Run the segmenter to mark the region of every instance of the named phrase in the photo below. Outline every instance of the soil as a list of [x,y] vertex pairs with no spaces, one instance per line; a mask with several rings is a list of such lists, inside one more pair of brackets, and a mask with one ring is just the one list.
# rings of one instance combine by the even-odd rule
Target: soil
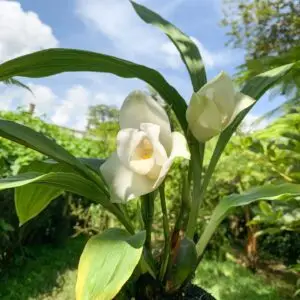
[[168,296],[163,298],[165,300],[216,300],[215,298],[203,289],[195,285],[192,285],[192,284],[188,286],[187,287],[184,291],[180,291],[180,293],[173,295]]
[[162,289],[161,285],[156,281],[149,275],[145,274],[140,277],[137,283],[138,288],[136,292],[135,299],[138,300],[217,300],[213,296],[200,287],[196,285],[190,283],[185,286],[185,288],[171,294],[165,294]]

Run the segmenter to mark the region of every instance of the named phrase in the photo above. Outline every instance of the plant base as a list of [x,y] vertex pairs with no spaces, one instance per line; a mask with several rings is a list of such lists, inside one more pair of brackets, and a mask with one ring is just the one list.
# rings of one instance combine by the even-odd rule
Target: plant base
[[203,289],[199,287],[196,285],[191,284],[184,289],[186,290],[184,290],[172,295],[165,296],[161,299],[168,300],[216,300],[215,298]]

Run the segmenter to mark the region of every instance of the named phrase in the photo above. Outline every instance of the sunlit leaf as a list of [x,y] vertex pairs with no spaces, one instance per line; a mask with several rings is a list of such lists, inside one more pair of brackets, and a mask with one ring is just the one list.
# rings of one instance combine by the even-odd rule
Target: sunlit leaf
[[7,80],[15,76],[37,78],[49,76],[65,72],[73,72],[84,71],[110,73],[125,78],[137,78],[143,80],[153,87],[172,108],[174,111],[184,131],[187,127],[185,116],[182,112],[186,110],[186,104],[184,100],[176,90],[176,89],[169,84],[160,73],[155,70],[142,65],[137,64],[111,56],[93,52],[80,50],[58,48],[39,51],[10,60],[0,65],[0,80]]
[[159,15],[146,7],[132,1],[131,2],[136,12],[140,17],[144,21],[157,27],[161,30],[167,35],[179,52],[182,60],[186,66],[190,76],[195,93],[206,83],[206,74],[204,65],[198,48],[191,38],[184,33],[171,23],[164,19]]
[[52,158],[57,161],[65,163],[85,174],[88,174],[89,171],[87,167],[66,150],[55,142],[55,141],[36,131],[30,128],[12,121],[2,120],[0,118],[0,136],[35,150]]
[[251,189],[251,190],[242,194],[233,194],[229,196],[223,198],[214,210],[209,222],[205,228],[197,245],[197,249],[198,257],[202,255],[207,245],[218,226],[222,221],[228,214],[231,209],[239,206],[243,206],[259,200],[267,200],[271,201],[288,200],[300,195],[300,184],[296,184],[284,183],[286,184],[275,185],[271,185],[271,184]]
[[145,239],[145,232],[140,232],[132,236],[124,230],[116,228],[110,228],[102,233],[91,238],[86,245],[81,256],[78,268],[78,273],[76,287],[76,300],[110,300],[115,297],[132,274],[140,259],[142,254],[143,246]]
[[73,173],[53,172],[45,174],[37,172],[30,172],[0,179],[0,190],[12,188],[17,188],[29,184],[41,184],[57,188],[57,190],[50,191],[46,198],[40,193],[41,197],[30,197],[33,191],[29,188],[23,198],[22,194],[17,192],[17,196],[15,200],[17,214],[20,222],[22,224],[26,222],[41,212],[49,203],[62,190],[71,192],[92,200],[101,204],[104,206],[109,208],[111,204],[103,193],[95,183],[77,174]]

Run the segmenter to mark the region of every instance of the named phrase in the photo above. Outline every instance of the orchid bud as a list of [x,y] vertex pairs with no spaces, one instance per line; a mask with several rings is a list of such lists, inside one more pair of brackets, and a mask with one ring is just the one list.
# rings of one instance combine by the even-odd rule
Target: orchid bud
[[241,111],[253,104],[255,100],[248,96],[239,92],[235,92],[233,83],[229,76],[226,73],[222,72],[220,74],[206,84],[197,92],[193,94],[188,108],[186,113],[189,129],[199,142],[204,142],[219,134],[222,131],[230,124]]

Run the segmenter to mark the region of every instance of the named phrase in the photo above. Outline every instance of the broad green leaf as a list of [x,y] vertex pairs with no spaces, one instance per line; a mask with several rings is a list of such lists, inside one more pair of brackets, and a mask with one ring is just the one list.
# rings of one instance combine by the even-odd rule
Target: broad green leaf
[[[74,173],[52,172],[45,174],[37,172],[29,172],[14,176],[0,179],[0,190],[11,188],[17,188],[29,184],[41,185],[41,184],[57,188],[57,194],[59,189],[60,190],[68,191],[85,197],[101,204],[108,209],[110,209],[112,205],[96,184],[89,180],[79,175]],[[49,204],[49,197],[43,198],[45,197],[38,198],[34,197],[34,202],[32,202],[32,198],[28,197],[22,198],[22,194],[18,194],[16,201],[16,211],[21,225],[38,214]],[[55,194],[54,191],[51,195]]]
[[180,242],[179,246],[172,250],[172,263],[168,271],[167,276],[167,288],[169,292],[172,291],[178,290],[180,287],[197,266],[197,254],[195,244],[191,239],[184,237]]
[[209,222],[206,227],[197,245],[197,249],[198,257],[202,255],[207,245],[218,226],[222,221],[228,214],[231,209],[239,206],[243,206],[259,200],[277,201],[284,200],[288,200],[298,196],[300,196],[300,184],[296,184],[284,183],[286,184],[275,185],[271,185],[271,184],[251,189],[251,190],[242,194],[233,194],[229,196],[223,198],[219,203],[214,210]]
[[[15,189],[15,205],[18,212],[19,210],[19,219],[22,215],[22,221],[20,220],[21,223],[24,223],[37,215],[44,209],[48,206],[50,202],[56,198],[64,192],[64,189],[54,186],[43,184],[32,183],[21,186]],[[62,163],[58,163],[54,161],[35,161],[30,164],[21,168],[19,173],[33,172],[37,172],[42,174],[46,174],[52,172],[73,172],[73,169],[69,166]]]
[[53,140],[38,132],[30,128],[20,124],[10,121],[0,119],[0,136],[35,150],[56,160],[67,164],[78,170],[83,173],[89,176],[89,169],[71,154]]
[[274,214],[274,210],[273,212],[271,205],[265,201],[260,201],[259,206],[260,209],[264,215],[269,216],[273,215]]
[[189,73],[194,90],[196,93],[206,82],[206,74],[204,65],[198,48],[189,36],[188,36],[172,24],[166,20],[161,17],[161,16],[142,5],[141,5],[132,1],[131,2],[136,12],[140,17],[144,21],[157,27],[163,31],[167,35],[179,52],[182,59]]
[[137,64],[111,56],[93,52],[73,49],[68,49],[58,48],[39,51],[10,60],[0,65],[0,80],[6,80],[15,76],[37,78],[49,76],[65,72],[72,72],[85,71],[109,73],[125,78],[137,78],[143,80],[153,87],[172,108],[174,111],[183,129],[186,130],[187,124],[185,117],[186,103],[174,87],[169,84],[160,73],[155,70],[142,65]]
[[[76,157],[79,161],[88,167],[95,172],[99,174],[100,174],[100,167],[105,161],[105,159],[95,158],[90,158]],[[60,164],[56,161],[51,159],[49,159],[42,161],[34,162],[34,164]],[[63,164],[64,168],[63,170],[66,172],[73,172],[72,168],[68,168],[68,166]],[[38,171],[38,169],[35,169],[35,171]],[[62,167],[61,165],[60,167]]]
[[65,172],[70,173],[75,172],[76,175],[77,173],[72,166],[50,159],[46,159],[48,160],[39,161],[37,160],[30,163],[21,167],[18,173],[21,174],[19,173],[37,172],[45,174],[51,172]]
[[132,236],[124,230],[116,228],[110,228],[102,233],[91,238],[87,243],[80,258],[78,269],[76,288],[76,300],[110,300],[114,298],[126,282],[130,277],[138,263],[141,257],[145,238],[145,231],[140,232]]
[[80,161],[89,167],[94,171],[97,173],[100,173],[100,167],[105,161],[105,159],[93,158],[78,158]]

